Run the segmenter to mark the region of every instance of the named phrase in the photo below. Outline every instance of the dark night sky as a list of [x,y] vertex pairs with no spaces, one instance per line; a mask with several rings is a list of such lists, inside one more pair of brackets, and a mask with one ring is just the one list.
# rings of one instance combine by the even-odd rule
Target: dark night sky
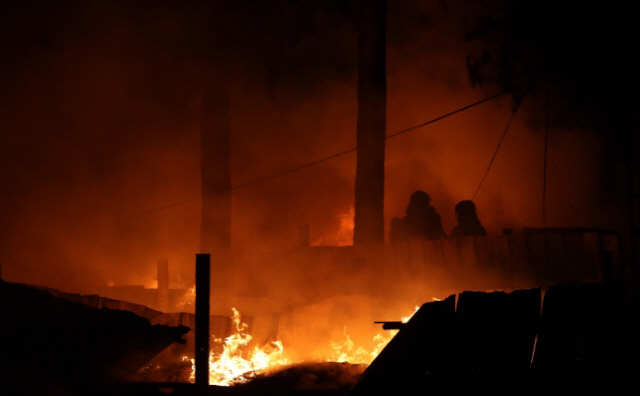
[[[0,3],[0,111],[3,126],[0,138],[0,258],[4,279],[78,290],[110,281],[118,283],[148,283],[154,276],[154,261],[166,257],[180,269],[171,278],[175,285],[189,283],[193,255],[198,250],[199,200],[147,214],[136,214],[200,196],[198,116],[201,86],[216,81],[211,65],[222,61],[232,69],[232,179],[236,186],[355,146],[355,38],[351,1],[103,1],[91,0],[58,2],[27,0]],[[549,94],[548,226],[586,226],[625,229],[625,168],[636,77],[630,14],[619,1],[442,1],[388,0],[388,133],[393,133],[444,114],[506,88],[527,86],[527,95],[476,202],[487,229],[496,233],[504,226],[541,226],[542,164],[545,97]],[[428,190],[447,230],[453,227],[453,205],[473,195],[511,112],[510,98],[505,97],[387,142],[386,220],[401,214],[413,189]],[[237,247],[293,244],[298,225],[310,224],[312,240],[330,240],[352,204],[355,156],[350,154],[310,168],[234,191],[234,243]],[[474,65],[470,80],[466,59]]]

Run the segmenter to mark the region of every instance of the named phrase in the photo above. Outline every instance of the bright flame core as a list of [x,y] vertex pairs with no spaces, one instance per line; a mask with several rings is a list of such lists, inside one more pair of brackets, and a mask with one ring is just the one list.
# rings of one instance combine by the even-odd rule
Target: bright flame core
[[263,372],[267,369],[291,363],[290,361],[282,356],[284,349],[280,341],[272,342],[271,345],[260,348],[256,347],[246,355],[243,349],[248,345],[253,336],[242,332],[247,329],[248,325],[240,321],[240,314],[234,307],[232,319],[235,326],[235,333],[223,340],[218,338],[213,341],[217,343],[224,343],[223,353],[217,355],[211,352],[209,361],[210,375],[210,384],[215,385],[229,386],[233,384],[242,383],[246,382],[256,375]]
[[[219,354],[210,353],[209,364],[209,381],[211,385],[230,386],[247,382],[258,375],[281,366],[300,362],[294,362],[284,356],[284,347],[281,341],[276,341],[262,347],[258,346],[247,352],[246,347],[250,343],[252,336],[243,332],[249,328],[247,324],[241,322],[241,315],[236,309],[232,307],[233,314],[232,319],[235,329],[234,334],[224,339],[213,337],[213,341],[223,345],[223,352]],[[349,335],[345,326],[343,330],[344,338],[341,342],[330,341],[331,355],[326,361],[344,362],[354,364],[370,364],[398,331],[391,331],[385,334],[379,334],[375,335],[368,349],[360,346],[356,346]],[[194,359],[191,359],[192,367],[190,381],[195,382],[195,370]],[[403,323],[408,321],[411,316],[402,318]]]

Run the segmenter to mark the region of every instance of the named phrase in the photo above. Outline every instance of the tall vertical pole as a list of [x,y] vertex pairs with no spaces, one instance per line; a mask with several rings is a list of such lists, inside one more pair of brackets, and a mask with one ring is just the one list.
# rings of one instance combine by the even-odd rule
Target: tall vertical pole
[[196,370],[195,377],[195,383],[199,386],[205,386],[209,385],[209,361],[210,337],[210,254],[196,254],[196,277],[195,284],[196,290],[195,304],[196,318],[195,341],[195,366]]
[[386,128],[386,0],[359,0],[357,9],[358,21],[358,105],[357,128],[357,148],[355,196],[354,245],[384,245],[384,171]]
[[158,303],[159,307],[162,312],[168,312],[170,308],[169,299],[169,283],[168,260],[159,260],[157,263],[157,278],[158,284],[157,289]]

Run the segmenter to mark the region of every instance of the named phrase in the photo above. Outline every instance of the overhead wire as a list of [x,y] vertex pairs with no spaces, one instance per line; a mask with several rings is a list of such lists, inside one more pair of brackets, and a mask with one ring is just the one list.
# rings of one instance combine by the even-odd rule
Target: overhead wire
[[[349,153],[357,151],[357,147],[349,149],[293,168],[291,168],[280,172],[231,187],[232,191],[238,189],[262,182],[268,180],[309,167],[329,160]],[[508,91],[502,91],[500,93],[487,97],[455,110],[418,125],[413,126],[386,136],[385,140],[426,126],[486,102],[502,96],[508,93]],[[181,201],[128,216],[122,218],[127,219],[156,212],[197,200],[202,199],[202,195]]]
[[129,219],[147,214],[148,214],[163,210],[190,202],[196,201],[202,199],[202,195],[197,197],[193,197],[179,202],[177,202],[160,207],[137,213],[132,215],[121,217],[121,219]]
[[[485,98],[463,107],[445,114],[423,123],[386,136],[384,140],[389,139],[416,129],[421,128],[468,109],[506,94],[508,92],[504,91],[501,93]],[[264,181],[314,165],[349,153],[357,151],[357,147],[355,147],[336,154],[290,169],[268,176],[248,182],[232,187],[232,190],[244,187]]]
[[487,176],[491,168],[498,153],[512,122],[517,111],[519,107],[520,102],[518,102],[514,108],[507,124],[504,130],[499,142],[486,170],[483,177],[480,182],[471,200],[475,199]]

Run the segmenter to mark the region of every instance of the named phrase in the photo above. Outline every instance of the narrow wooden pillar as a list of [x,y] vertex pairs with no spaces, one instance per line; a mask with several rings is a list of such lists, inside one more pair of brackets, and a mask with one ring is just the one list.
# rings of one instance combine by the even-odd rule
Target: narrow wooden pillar
[[195,285],[196,289],[195,306],[196,323],[195,336],[195,366],[196,370],[195,377],[195,383],[199,386],[205,386],[209,385],[209,362],[210,340],[210,254],[196,254],[196,266]]
[[357,144],[355,195],[354,245],[381,245],[385,243],[383,211],[384,207],[384,175],[386,124],[386,0],[360,0],[357,7],[358,33],[358,93]]
[[161,311],[166,313],[170,310],[169,295],[169,281],[168,260],[159,260],[157,263],[157,276],[158,286],[157,290],[158,300],[158,304]]

